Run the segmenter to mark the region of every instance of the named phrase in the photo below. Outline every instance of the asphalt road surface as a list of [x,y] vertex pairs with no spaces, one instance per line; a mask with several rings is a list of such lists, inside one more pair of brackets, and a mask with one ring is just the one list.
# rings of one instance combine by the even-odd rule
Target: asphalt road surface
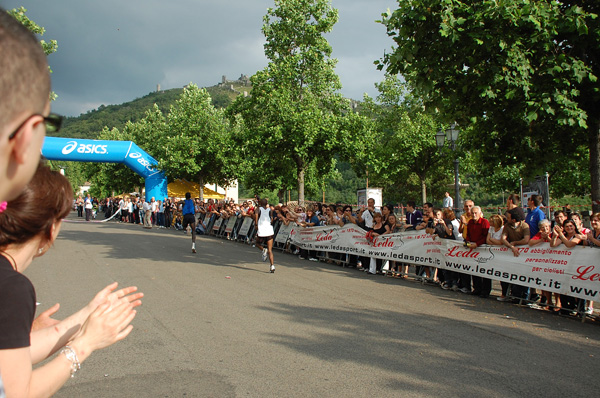
[[600,366],[600,323],[583,322],[497,301],[493,297],[483,299],[405,280],[369,275],[335,265],[298,260],[297,256],[275,252],[276,273],[270,274],[257,248],[212,237],[197,237],[198,254],[192,254],[190,237],[178,231],[159,229],[147,230],[132,224],[66,222],[53,249],[32,264],[26,272],[36,287],[40,312],[60,301],[59,319],[79,309],[103,287],[116,280],[121,286],[136,285],[145,295],[129,338],[93,354],[56,397],[484,397],[597,397]]

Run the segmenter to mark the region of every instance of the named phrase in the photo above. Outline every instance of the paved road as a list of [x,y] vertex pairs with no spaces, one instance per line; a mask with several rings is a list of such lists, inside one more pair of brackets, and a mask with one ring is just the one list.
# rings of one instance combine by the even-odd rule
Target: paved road
[[115,280],[124,285],[136,285],[146,294],[134,323],[134,330],[127,339],[91,356],[56,396],[61,397],[448,397],[597,397],[600,354],[600,329],[598,323],[583,323],[545,313],[407,281],[374,276],[328,264],[303,261],[294,256],[276,253],[277,272],[271,275],[258,250],[242,244],[206,237],[198,238],[199,254],[191,254],[189,237],[180,232],[113,223],[65,223],[54,249],[26,270],[36,287],[41,311],[60,301],[62,315],[75,311],[104,286]]

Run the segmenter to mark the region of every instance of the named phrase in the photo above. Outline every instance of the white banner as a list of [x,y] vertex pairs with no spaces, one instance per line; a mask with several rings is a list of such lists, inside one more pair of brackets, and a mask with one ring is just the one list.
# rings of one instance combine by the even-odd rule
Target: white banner
[[252,225],[253,221],[250,217],[245,217],[245,218],[240,229],[238,233],[238,236],[247,236],[251,225]]
[[295,224],[291,223],[287,225],[282,224],[280,227],[276,236],[274,240],[276,243],[280,243],[285,244],[288,240],[290,238],[290,234],[293,229],[295,225]]
[[231,233],[232,232],[237,219],[236,217],[230,217],[227,222],[225,229],[226,234],[227,233]]
[[213,227],[213,231],[218,231],[220,228],[222,224],[223,219],[220,217],[214,222]]
[[552,249],[547,242],[532,247],[526,246],[519,247],[520,253],[517,258],[507,247],[484,245],[475,249],[468,249],[458,241],[435,238],[421,231],[413,231],[379,236],[371,242],[366,239],[366,231],[354,224],[348,224],[343,227],[318,227],[297,229],[290,234],[294,244],[305,249],[354,254],[361,256],[378,258],[417,265],[432,266],[445,270],[469,274],[591,300],[598,300],[600,296],[600,250],[594,248],[578,246],[571,250],[562,245]]

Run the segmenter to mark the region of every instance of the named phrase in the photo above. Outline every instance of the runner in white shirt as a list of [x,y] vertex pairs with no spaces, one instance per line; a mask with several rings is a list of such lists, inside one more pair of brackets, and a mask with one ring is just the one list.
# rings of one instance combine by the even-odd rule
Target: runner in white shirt
[[[274,258],[272,248],[273,247],[274,233],[273,227],[271,223],[271,211],[268,205],[268,200],[264,198],[260,200],[260,207],[255,210],[254,218],[257,228],[256,246],[262,251],[262,256],[264,262],[268,257],[270,261],[270,273],[275,273]],[[265,241],[267,245],[265,249],[262,245]]]

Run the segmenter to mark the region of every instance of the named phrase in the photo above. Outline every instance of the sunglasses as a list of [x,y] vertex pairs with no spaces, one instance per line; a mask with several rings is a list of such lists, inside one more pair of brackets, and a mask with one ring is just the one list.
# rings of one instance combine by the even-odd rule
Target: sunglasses
[[17,127],[14,132],[9,135],[8,139],[11,140],[16,137],[17,134],[22,128],[32,117],[37,116],[41,116],[44,121],[47,134],[48,133],[55,133],[59,131],[62,125],[63,120],[63,116],[57,114],[51,113],[46,117],[40,114],[34,114],[28,117],[22,124]]

